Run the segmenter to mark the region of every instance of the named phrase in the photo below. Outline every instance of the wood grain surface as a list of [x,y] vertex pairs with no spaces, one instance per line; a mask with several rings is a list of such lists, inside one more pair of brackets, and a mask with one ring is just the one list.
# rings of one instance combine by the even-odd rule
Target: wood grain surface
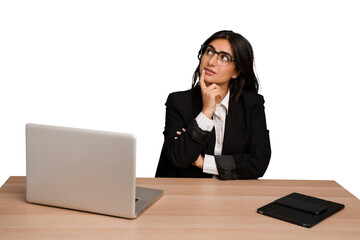
[[[131,220],[72,210],[27,203],[25,199],[26,177],[10,177],[0,190],[0,239],[207,239],[307,239],[324,239],[331,240],[360,239],[360,201],[344,188],[334,181],[292,180],[249,180],[221,181],[213,179],[137,178],[137,186],[164,189],[164,196],[135,220]],[[266,204],[292,192],[296,192],[345,204],[345,209],[339,212],[310,229],[305,228],[258,214],[256,209]]]

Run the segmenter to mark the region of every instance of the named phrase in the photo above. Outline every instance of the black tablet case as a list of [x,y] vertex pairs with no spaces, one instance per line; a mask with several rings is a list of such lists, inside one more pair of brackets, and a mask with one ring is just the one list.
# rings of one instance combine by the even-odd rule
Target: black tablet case
[[258,213],[272,217],[292,223],[298,225],[309,228],[313,226],[326,218],[343,209],[345,206],[342,204],[337,203],[317,198],[297,193],[293,193],[281,198],[258,209],[257,210]]

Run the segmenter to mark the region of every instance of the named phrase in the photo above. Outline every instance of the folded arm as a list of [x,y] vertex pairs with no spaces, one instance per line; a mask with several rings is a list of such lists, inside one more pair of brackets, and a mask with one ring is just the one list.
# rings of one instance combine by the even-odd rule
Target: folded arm
[[[205,144],[210,134],[210,131],[205,131],[200,128],[197,124],[196,119],[192,119],[190,123],[186,123],[186,121],[178,109],[177,106],[173,104],[173,100],[170,95],[166,104],[166,119],[164,135],[165,139],[164,147],[165,147],[167,155],[169,159],[176,167],[184,169],[190,166],[194,162],[195,162],[203,150]],[[176,133],[183,128],[187,131],[183,131],[180,135]]]

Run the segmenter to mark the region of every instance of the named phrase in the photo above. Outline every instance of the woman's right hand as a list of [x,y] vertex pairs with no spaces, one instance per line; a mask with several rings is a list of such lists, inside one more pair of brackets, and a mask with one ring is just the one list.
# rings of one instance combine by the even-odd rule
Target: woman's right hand
[[208,117],[210,119],[211,119],[216,109],[216,103],[221,101],[222,96],[223,92],[220,87],[216,84],[214,83],[209,86],[206,86],[205,79],[205,70],[203,70],[200,76],[199,82],[200,84],[202,96],[203,104],[202,113]]
[[196,161],[191,164],[201,169],[203,169],[204,165],[204,157],[200,154]]

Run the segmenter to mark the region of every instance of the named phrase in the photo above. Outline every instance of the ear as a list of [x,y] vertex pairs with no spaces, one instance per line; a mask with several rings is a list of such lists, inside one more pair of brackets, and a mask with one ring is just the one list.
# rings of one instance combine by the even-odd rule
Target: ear
[[241,71],[238,69],[236,69],[234,75],[232,75],[232,78],[235,79],[240,75]]

